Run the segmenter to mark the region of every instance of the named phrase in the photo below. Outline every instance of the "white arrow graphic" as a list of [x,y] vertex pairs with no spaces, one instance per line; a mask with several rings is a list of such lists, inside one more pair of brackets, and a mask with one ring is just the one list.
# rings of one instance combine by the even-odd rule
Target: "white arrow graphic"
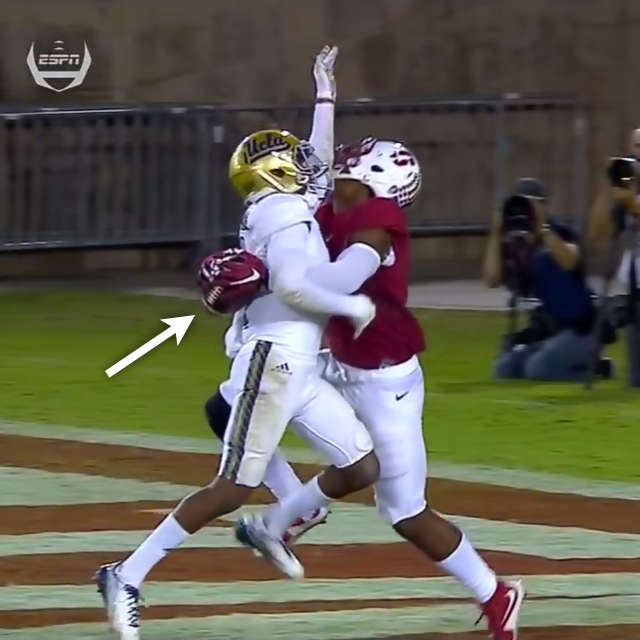
[[145,355],[170,337],[175,335],[177,344],[179,345],[195,316],[193,315],[162,319],[169,327],[153,338],[105,370],[106,374],[110,378],[137,360]]

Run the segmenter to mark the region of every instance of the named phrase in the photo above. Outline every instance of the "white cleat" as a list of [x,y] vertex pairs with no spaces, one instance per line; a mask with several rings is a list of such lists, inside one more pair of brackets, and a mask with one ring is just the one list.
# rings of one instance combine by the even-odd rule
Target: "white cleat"
[[283,539],[287,546],[292,549],[301,537],[313,528],[326,522],[329,512],[328,507],[320,507],[314,511],[312,515],[307,517],[302,517],[293,522],[284,534]]
[[119,562],[101,566],[95,575],[95,580],[99,591],[102,596],[107,613],[110,625],[119,635],[120,640],[139,640],[139,601],[140,597],[139,590],[134,587],[123,582],[118,573]]
[[235,523],[235,536],[238,541],[258,553],[266,560],[291,579],[300,580],[304,577],[304,569],[299,560],[283,539],[272,535],[268,530],[261,515],[251,514],[242,517]]

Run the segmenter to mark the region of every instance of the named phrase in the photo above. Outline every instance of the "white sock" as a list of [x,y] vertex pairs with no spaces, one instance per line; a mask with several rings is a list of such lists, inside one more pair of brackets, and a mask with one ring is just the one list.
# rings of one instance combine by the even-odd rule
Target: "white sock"
[[127,559],[119,566],[118,573],[124,582],[133,586],[138,589],[148,573],[168,552],[181,544],[190,534],[183,529],[171,513],[157,527]]
[[265,512],[265,522],[271,534],[279,537],[283,536],[289,525],[298,518],[313,512],[319,508],[327,505],[330,500],[322,491],[318,484],[318,475],[297,490],[287,496],[280,502],[270,505]]
[[480,603],[488,601],[494,593],[497,586],[497,580],[495,574],[488,566],[471,545],[463,533],[460,543],[450,556],[436,564],[443,570],[457,579],[474,594]]
[[276,451],[269,462],[266,469],[263,482],[277,500],[282,500],[290,494],[301,488],[302,483],[291,466],[278,450]]

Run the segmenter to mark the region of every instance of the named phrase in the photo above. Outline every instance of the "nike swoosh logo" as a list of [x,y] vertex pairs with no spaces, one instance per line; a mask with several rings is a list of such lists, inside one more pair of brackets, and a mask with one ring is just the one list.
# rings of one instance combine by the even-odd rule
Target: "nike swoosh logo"
[[511,590],[507,592],[506,596],[509,600],[509,605],[507,608],[504,616],[501,623],[502,626],[506,625],[513,612],[516,602],[517,598],[517,594],[515,589],[511,589]]
[[253,282],[259,280],[261,276],[258,271],[254,268],[249,276],[243,279],[234,282],[230,282],[228,286],[234,286],[248,283]]
[[410,391],[408,391],[401,394],[396,394],[395,397],[396,401],[399,401],[406,396],[409,392]]

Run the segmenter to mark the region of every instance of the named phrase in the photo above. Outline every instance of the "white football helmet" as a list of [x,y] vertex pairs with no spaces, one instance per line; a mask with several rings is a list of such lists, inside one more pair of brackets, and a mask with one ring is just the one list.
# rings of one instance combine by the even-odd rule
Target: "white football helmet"
[[392,199],[401,207],[407,207],[415,201],[421,186],[421,171],[417,158],[406,146],[397,141],[376,139],[368,137],[353,145],[341,145],[336,148],[334,164],[334,180],[347,179],[359,181],[368,186],[377,197]]

